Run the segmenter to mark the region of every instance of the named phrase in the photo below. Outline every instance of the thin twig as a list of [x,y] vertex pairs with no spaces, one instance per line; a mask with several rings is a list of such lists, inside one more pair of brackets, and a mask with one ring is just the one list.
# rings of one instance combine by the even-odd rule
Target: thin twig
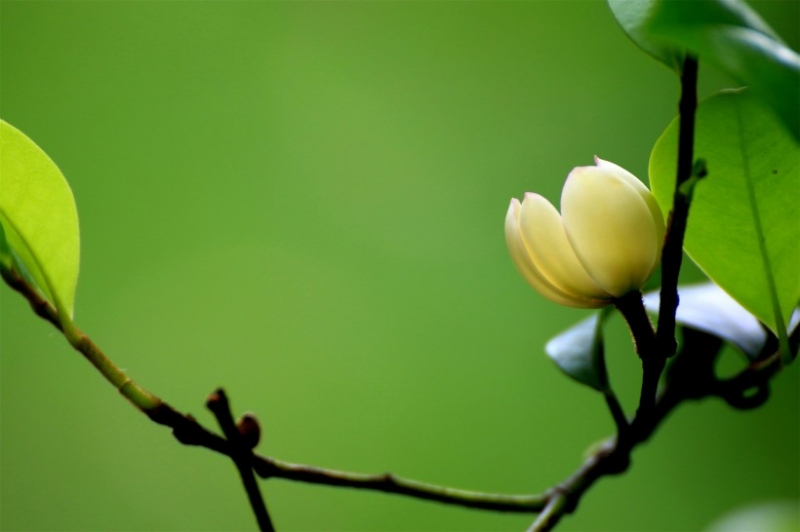
[[219,389],[211,394],[207,400],[206,405],[216,418],[230,445],[231,456],[238,470],[261,532],[274,532],[274,528],[252,468],[252,449],[248,448],[234,422],[227,397],[223,389]]
[[87,359],[117,391],[142,411],[147,411],[158,406],[159,399],[138,385],[113,363],[90,338],[70,323],[66,329],[59,318],[57,310],[35,289],[24,278],[16,269],[0,266],[0,274],[9,286],[23,295],[28,301],[31,307],[36,314],[56,327],[65,337],[71,345]]
[[[389,473],[374,475],[344,472],[291,463],[252,453],[253,468],[261,478],[279,478],[317,484],[355,488],[396,494],[458,506],[502,512],[513,512],[528,513],[542,511],[548,499],[540,495],[499,494],[457,489],[402,478]],[[229,457],[234,453],[229,442],[201,425],[190,415],[182,413],[160,398],[154,407],[143,412],[155,423],[171,428],[175,438],[184,445],[203,447]],[[55,308],[15,272],[0,268],[0,273],[9,286],[24,297],[37,315],[63,333]],[[86,343],[74,347],[85,356],[81,349],[86,349]]]
[[677,344],[675,336],[676,325],[675,316],[679,301],[677,290],[678,279],[682,261],[683,245],[691,198],[690,195],[681,190],[681,186],[691,178],[694,161],[693,147],[694,143],[695,116],[697,105],[697,87],[698,63],[696,58],[687,54],[684,61],[681,79],[681,94],[679,102],[679,126],[678,153],[675,190],[661,260],[662,273],[657,338],[661,357],[668,358],[676,352]]
[[[596,481],[605,476],[620,474],[627,470],[630,464],[630,455],[635,448],[649,439],[664,420],[684,401],[714,395],[713,370],[714,364],[723,343],[717,338],[707,334],[686,329],[683,348],[671,365],[667,381],[652,410],[645,415],[639,410],[625,432],[617,438],[610,438],[591,456],[582,465],[575,473],[556,487],[548,491],[551,497],[560,494],[566,497],[566,503],[553,511],[565,514],[574,512],[583,495]],[[550,520],[557,517],[551,514]]]
[[656,398],[659,380],[665,365],[666,358],[659,355],[657,349],[656,336],[651,323],[644,307],[641,293],[637,291],[628,294],[616,300],[615,304],[627,322],[634,340],[635,349],[642,363],[643,373],[639,405],[636,416],[641,419],[647,417],[654,407]]
[[[400,477],[390,473],[376,474],[367,474],[342,471],[292,463],[253,453],[253,467],[256,474],[265,479],[274,478],[339,487],[346,487],[401,495],[453,505],[502,512],[531,513],[541,511],[549,500],[544,495],[528,495],[498,494],[458,489],[426,483]],[[180,413],[163,402],[161,407],[149,415],[153,421],[172,428],[176,439],[186,445],[204,447],[230,457],[230,445],[226,440],[207,430],[192,417]]]
[[653,352],[655,348],[656,336],[651,323],[644,306],[642,294],[638,291],[635,291],[615,300],[615,305],[625,319],[628,324],[633,337],[635,350],[640,359],[644,360],[653,356]]
[[563,515],[563,509],[567,501],[565,496],[560,493],[556,493],[550,500],[548,504],[528,530],[528,532],[545,532],[553,529]]
[[604,392],[604,397],[614,420],[618,434],[622,435],[629,428],[629,424],[622,407],[615,393],[610,388]]
[[272,458],[256,455],[254,465],[255,473],[264,478],[280,478],[302,482],[360,489],[410,496],[415,498],[478,509],[506,512],[531,513],[542,511],[549,499],[543,495],[518,495],[496,494],[465,490],[424,483],[399,477],[390,473],[380,474],[364,474],[334,470],[286,462]]
[[25,280],[16,270],[0,267],[0,274],[9,287],[20,293],[28,302],[35,314],[51,324],[63,334],[63,330],[57,312],[54,307],[35,290]]

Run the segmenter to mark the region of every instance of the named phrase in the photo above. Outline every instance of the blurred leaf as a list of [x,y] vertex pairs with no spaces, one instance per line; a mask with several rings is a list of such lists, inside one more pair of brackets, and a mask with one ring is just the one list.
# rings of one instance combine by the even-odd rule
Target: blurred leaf
[[[766,342],[767,334],[758,320],[714,283],[707,282],[701,284],[686,286],[679,286],[678,290],[680,301],[676,315],[676,321],[684,326],[706,332],[723,339],[734,345],[752,359],[758,355]],[[644,294],[644,303],[647,311],[658,314],[660,298],[659,290]]]
[[708,532],[751,532],[755,531],[774,532],[795,532],[800,529],[800,506],[797,501],[782,501],[765,503],[744,507],[727,514],[716,521],[708,528]]
[[658,42],[670,44],[691,51],[703,61],[714,65],[744,85],[750,87],[754,94],[767,103],[796,139],[800,140],[800,55],[790,49],[759,15],[743,2],[732,0],[697,0],[689,2],[661,0],[651,12],[645,32]]
[[[786,321],[800,297],[800,245],[800,210],[796,207],[800,193],[800,147],[749,91],[725,91],[704,101],[698,108],[695,141],[695,155],[707,161],[708,176],[700,181],[695,189],[686,232],[685,248],[690,257],[724,290],[777,334],[786,350]],[[649,169],[652,189],[664,213],[671,210],[676,171],[677,123],[676,118],[658,140],[651,154]]]
[[35,143],[21,132],[4,121],[0,121],[0,223],[3,227],[4,241],[7,246],[4,262],[8,260],[9,254],[20,267],[21,273],[30,279],[48,300],[57,308],[62,323],[72,319],[79,264],[79,234],[77,212],[69,185],[56,165]]
[[644,51],[676,72],[680,73],[682,66],[684,53],[681,48],[652,38],[647,31],[651,19],[658,8],[662,0],[608,0],[609,6],[617,21],[630,39]]
[[604,357],[604,351],[602,329],[603,322],[610,313],[611,307],[607,307],[595,313],[589,318],[580,322],[548,341],[545,348],[547,354],[565,374],[577,381],[602,392],[607,390],[609,386],[608,377]]

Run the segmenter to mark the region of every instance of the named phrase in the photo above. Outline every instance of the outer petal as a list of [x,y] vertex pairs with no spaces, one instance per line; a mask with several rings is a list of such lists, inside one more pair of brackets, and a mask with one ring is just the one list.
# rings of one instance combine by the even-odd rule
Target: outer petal
[[531,260],[520,236],[519,227],[520,202],[516,199],[512,199],[505,220],[505,235],[510,254],[515,265],[526,281],[547,299],[562,305],[581,308],[597,308],[606,304],[605,302],[600,305],[570,295],[560,290],[551,284],[539,271]]
[[589,274],[601,288],[615,296],[621,296],[630,291],[641,287],[650,275],[660,247],[656,225],[651,211],[639,192],[625,180],[596,167],[577,167],[570,173],[562,191],[561,210],[567,235],[578,258]]
[[660,260],[661,253],[664,241],[665,231],[665,218],[656,199],[651,192],[638,178],[628,171],[621,167],[611,162],[603,160],[595,156],[595,162],[598,168],[609,173],[623,180],[635,188],[645,202],[653,217],[656,228],[656,232],[659,245],[655,263],[651,269],[651,274]]
[[520,233],[526,249],[537,269],[554,285],[563,291],[585,299],[608,301],[612,298],[610,294],[601,289],[589,275],[579,261],[567,237],[561,216],[551,203],[538,194],[527,193],[521,205],[519,220]]

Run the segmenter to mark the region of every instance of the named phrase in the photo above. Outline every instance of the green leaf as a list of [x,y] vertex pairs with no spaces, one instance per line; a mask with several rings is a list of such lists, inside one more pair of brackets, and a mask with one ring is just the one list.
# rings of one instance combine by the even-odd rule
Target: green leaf
[[[680,303],[676,313],[676,321],[686,327],[706,332],[727,341],[737,347],[751,359],[755,358],[760,352],[767,340],[767,334],[756,318],[714,283],[707,282],[694,285],[678,287]],[[646,308],[649,312],[657,314],[659,310],[660,295],[659,291],[645,293],[643,300]]]
[[4,121],[0,121],[0,221],[3,231],[2,253],[4,265],[12,262],[57,309],[62,324],[72,320],[79,264],[79,234],[77,212],[71,190],[60,170],[39,146],[21,132]]
[[[706,100],[698,107],[695,140],[695,156],[707,162],[708,176],[702,179],[695,188],[688,221],[685,243],[686,252],[718,285],[777,334],[787,352],[785,322],[800,298],[800,210],[797,205],[800,194],[800,147],[775,118],[749,91],[725,91]],[[675,179],[678,123],[676,118],[657,141],[651,154],[649,169],[652,190],[665,214],[671,210]]]
[[653,39],[649,33],[649,26],[653,17],[661,5],[661,0],[608,0],[609,7],[623,30],[636,45],[672,70],[680,73],[684,54],[681,48],[658,39]]
[[5,234],[2,223],[0,223],[0,267],[7,270],[11,268],[14,263],[14,258]]
[[704,0],[691,2],[662,1],[660,10],[651,22],[650,32],[673,44],[692,50],[702,61],[709,62],[752,90],[755,95],[768,103],[796,139],[800,139],[800,99],[797,94],[800,87],[800,56],[784,44],[771,28],[753,11],[743,3],[719,0]]
[[796,139],[800,139],[800,99],[797,95],[800,87],[800,55],[790,49],[759,15],[743,2],[734,0],[697,0],[693,1],[657,0],[608,0],[611,10],[628,35],[643,49],[668,66],[679,71],[682,57],[686,50],[699,57],[702,63],[712,64],[732,77],[738,82],[751,88],[754,93],[768,103]]
[[576,381],[602,392],[609,390],[609,382],[604,357],[604,351],[602,329],[603,322],[610,313],[611,307],[607,307],[602,310],[594,313],[591,317],[578,323],[550,340],[544,348],[547,354],[563,372]]

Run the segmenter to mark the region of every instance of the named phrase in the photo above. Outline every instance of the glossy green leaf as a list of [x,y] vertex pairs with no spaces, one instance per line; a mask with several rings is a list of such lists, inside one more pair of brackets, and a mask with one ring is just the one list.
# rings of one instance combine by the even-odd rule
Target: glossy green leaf
[[651,34],[664,38],[668,42],[692,51],[701,61],[712,64],[752,90],[754,94],[767,103],[796,139],[800,139],[800,56],[786,45],[759,16],[742,2],[715,0],[703,0],[690,2],[663,1],[649,28]]
[[[696,186],[689,216],[685,245],[686,252],[720,287],[785,340],[787,319],[800,298],[800,210],[797,203],[800,196],[800,147],[775,118],[749,91],[725,91],[702,102],[697,111],[695,156],[706,160],[708,173]],[[678,123],[676,118],[658,140],[651,154],[649,171],[652,189],[664,213],[670,212],[675,181]]]
[[60,170],[39,146],[21,132],[4,121],[0,121],[0,216],[4,237],[4,263],[13,260],[22,275],[28,278],[57,309],[62,323],[72,319],[79,264],[79,234],[77,212],[71,190]]
[[609,5],[625,31],[643,49],[671,68],[679,70],[680,62],[675,61],[686,49],[700,58],[702,64],[712,64],[751,89],[754,93],[768,104],[796,139],[800,139],[800,55],[790,49],[759,15],[743,2],[732,0],[697,0],[689,2],[670,0],[609,0]]
[[608,0],[609,6],[615,18],[629,38],[644,51],[673,70],[679,73],[682,66],[684,53],[680,47],[668,43],[660,39],[653,39],[649,32],[649,26],[661,3],[661,0]]
[[602,329],[603,322],[610,312],[610,306],[595,313],[590,317],[576,324],[553,338],[546,344],[545,349],[547,354],[563,372],[576,381],[602,392],[608,390],[609,384],[605,362]]

